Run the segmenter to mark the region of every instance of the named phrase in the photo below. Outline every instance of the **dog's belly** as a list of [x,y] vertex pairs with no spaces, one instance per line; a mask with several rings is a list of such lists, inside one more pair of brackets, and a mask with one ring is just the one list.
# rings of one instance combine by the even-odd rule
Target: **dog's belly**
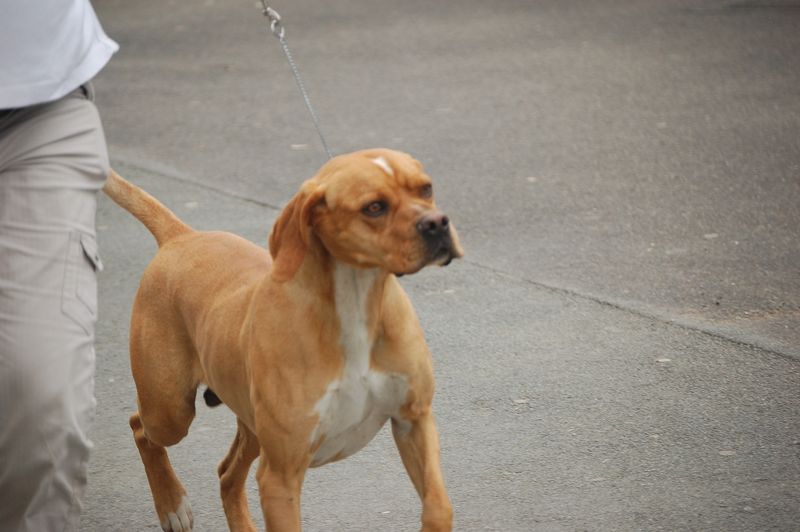
[[319,415],[319,422],[312,435],[311,442],[313,446],[320,445],[311,461],[311,466],[315,467],[350,456],[365,446],[375,435],[389,418],[398,414],[400,407],[404,404],[408,388],[407,379],[403,376],[384,373],[376,371],[369,371],[362,375],[346,375],[330,384],[326,393],[315,406],[315,410]]

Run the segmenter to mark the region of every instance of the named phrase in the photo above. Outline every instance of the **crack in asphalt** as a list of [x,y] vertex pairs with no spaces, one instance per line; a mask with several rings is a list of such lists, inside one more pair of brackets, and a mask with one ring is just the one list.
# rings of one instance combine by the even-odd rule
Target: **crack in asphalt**
[[660,313],[647,308],[647,305],[637,306],[623,304],[610,299],[579,291],[561,286],[554,285],[512,274],[507,271],[466,259],[461,260],[480,269],[486,270],[513,280],[534,286],[539,289],[576,299],[588,301],[623,312],[655,321],[661,323],[678,327],[685,330],[701,333],[739,346],[757,350],[769,354],[795,361],[800,361],[800,356],[769,347],[755,341],[736,337],[681,317],[671,315],[667,313]]
[[116,155],[112,157],[112,161],[116,161],[121,167],[126,167],[136,171],[144,172],[190,185],[206,190],[224,195],[239,200],[257,205],[280,212],[283,207],[242,195],[236,192],[206,184],[192,179],[186,176],[180,172],[168,166],[152,161],[132,157]]

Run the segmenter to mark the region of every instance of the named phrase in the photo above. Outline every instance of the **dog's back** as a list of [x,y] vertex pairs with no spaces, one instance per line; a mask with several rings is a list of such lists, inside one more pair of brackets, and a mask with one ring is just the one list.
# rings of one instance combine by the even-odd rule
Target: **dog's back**
[[207,232],[194,230],[157,199],[111,170],[103,191],[116,203],[133,215],[154,235],[160,249],[143,274],[140,290],[148,292],[148,298],[165,303],[174,296],[191,299],[193,293],[200,295],[211,290],[218,291],[219,285],[229,284],[233,293],[245,286],[251,286],[268,272],[272,261],[267,250],[231,233],[217,231]]

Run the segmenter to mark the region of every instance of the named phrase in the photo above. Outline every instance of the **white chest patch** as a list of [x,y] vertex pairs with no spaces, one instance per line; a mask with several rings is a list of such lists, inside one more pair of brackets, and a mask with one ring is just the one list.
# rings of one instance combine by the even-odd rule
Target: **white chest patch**
[[322,438],[322,443],[312,459],[311,466],[314,467],[352,455],[366,445],[391,416],[396,414],[405,401],[408,385],[404,376],[370,370],[370,355],[374,339],[369,338],[367,326],[367,298],[376,278],[377,272],[370,270],[361,270],[337,263],[334,275],[336,307],[341,326],[341,345],[345,354],[345,363],[341,377],[330,384],[325,394],[315,405],[315,411],[319,416],[319,422],[312,434],[311,443],[315,446]]

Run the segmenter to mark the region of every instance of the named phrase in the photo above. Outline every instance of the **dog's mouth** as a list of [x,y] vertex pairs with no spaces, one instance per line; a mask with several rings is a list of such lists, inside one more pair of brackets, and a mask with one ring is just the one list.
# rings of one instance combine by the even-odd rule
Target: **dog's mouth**
[[454,247],[453,242],[449,241],[440,242],[439,245],[433,248],[427,253],[427,257],[419,266],[407,271],[401,272],[394,272],[395,277],[399,277],[416,273],[428,265],[434,265],[442,267],[448,266],[453,260],[462,256]]
[[450,264],[454,258],[456,258],[455,254],[451,246],[442,246],[438,251],[434,253],[433,259],[428,264],[434,264],[441,267],[444,267]]

